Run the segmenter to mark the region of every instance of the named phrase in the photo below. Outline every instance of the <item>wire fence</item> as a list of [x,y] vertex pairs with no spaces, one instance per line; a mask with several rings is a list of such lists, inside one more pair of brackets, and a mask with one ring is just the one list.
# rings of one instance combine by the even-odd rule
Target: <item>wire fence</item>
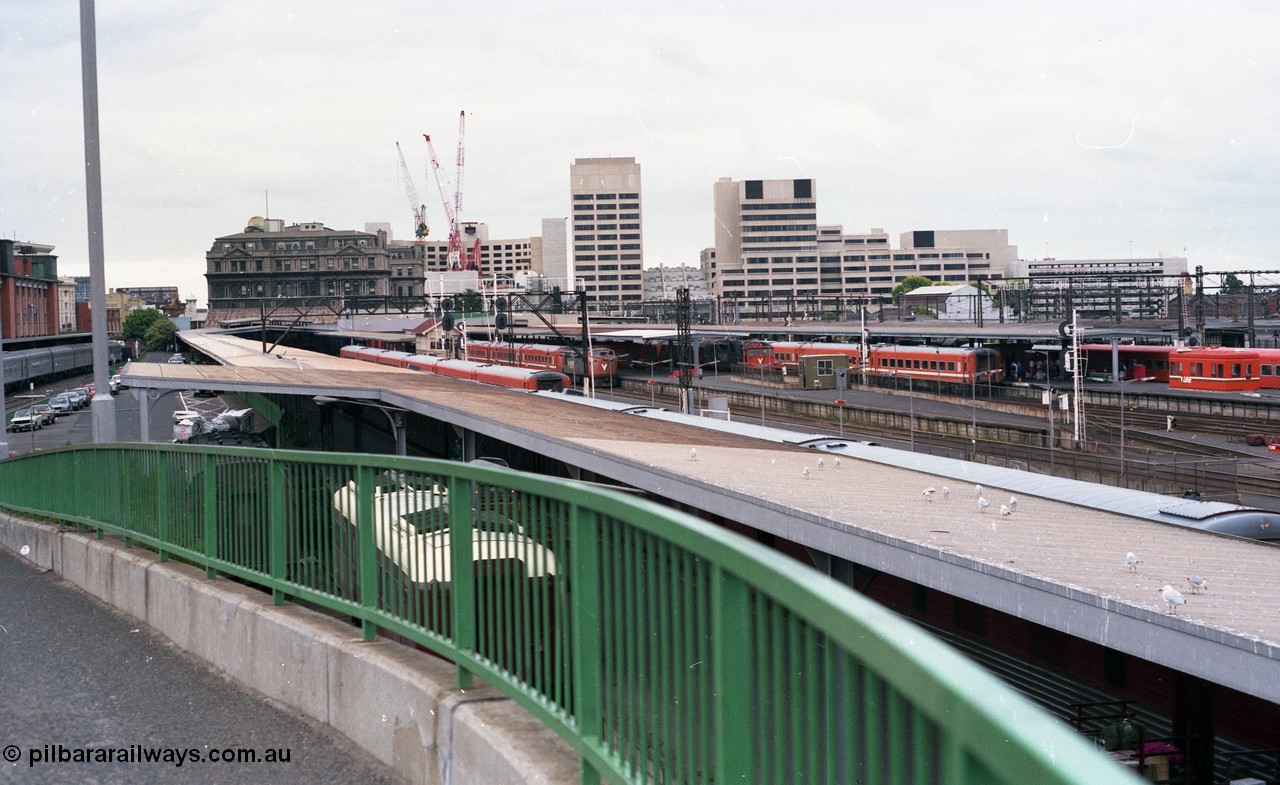
[[[366,641],[389,631],[456,662],[459,687],[479,676],[515,700],[568,740],[581,756],[582,782],[643,783],[1122,783],[1131,777],[1067,728],[943,644],[845,587],[752,541],[676,511],[597,488],[485,466],[410,458],[172,445],[100,445],[52,451],[0,463],[0,504],[17,512],[94,528],[158,552],[267,589],[278,604],[292,598],[335,610],[359,621]],[[49,483],[48,477],[76,477],[75,484]]]

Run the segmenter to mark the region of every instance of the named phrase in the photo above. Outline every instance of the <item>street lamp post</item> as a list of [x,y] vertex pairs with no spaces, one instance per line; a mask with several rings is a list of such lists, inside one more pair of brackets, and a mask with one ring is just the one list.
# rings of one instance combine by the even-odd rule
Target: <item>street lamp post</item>
[[1120,476],[1123,480],[1126,474],[1125,447],[1125,412],[1124,389],[1129,384],[1137,382],[1143,382],[1151,380],[1156,377],[1141,377],[1123,381],[1119,381],[1115,382],[1119,390],[1120,408]]
[[846,402],[842,399],[835,399],[834,404],[837,408],[839,420],[839,435],[842,440],[843,438],[843,409]]
[[647,361],[633,360],[632,364],[647,366],[650,371],[650,377],[648,384],[651,394],[651,406],[656,406],[655,392],[657,383],[654,377],[654,367],[662,361]]
[[388,419],[396,446],[396,455],[401,456],[407,456],[407,431],[403,409],[386,407],[370,402],[352,399],[344,399],[320,395],[312,399],[317,405],[322,406],[337,404],[354,404],[376,409],[382,412]]
[[760,405],[761,425],[765,425],[765,398],[764,394],[765,382],[765,369],[763,360],[760,365],[761,379],[761,388],[759,396],[760,400]]

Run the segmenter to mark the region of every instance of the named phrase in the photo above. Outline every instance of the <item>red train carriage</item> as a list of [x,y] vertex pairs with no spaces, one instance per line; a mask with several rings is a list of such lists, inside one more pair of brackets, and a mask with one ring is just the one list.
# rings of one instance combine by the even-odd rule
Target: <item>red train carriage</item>
[[843,355],[849,357],[850,367],[858,366],[861,361],[861,345],[848,343],[750,341],[744,344],[744,360],[750,369],[756,370],[760,369],[798,373],[800,357],[819,355]]
[[914,378],[942,382],[970,384],[976,382],[1001,383],[1005,373],[999,352],[988,348],[937,347],[900,345],[876,345],[870,349],[871,357],[868,371],[877,375],[896,376],[910,376]]
[[1217,347],[1176,348],[1169,356],[1169,388],[1176,388],[1231,392],[1249,392],[1258,390],[1262,384],[1259,375],[1260,358],[1258,351],[1249,349]]
[[591,351],[591,361],[589,366],[583,363],[577,349],[573,347],[542,344],[528,344],[497,342],[471,341],[466,344],[467,357],[472,361],[555,371],[567,375],[576,380],[593,375],[596,384],[612,385],[618,374],[618,361],[613,349],[596,348]]
[[1253,350],[1258,354],[1258,373],[1261,389],[1280,389],[1280,349],[1263,348]]
[[[992,349],[879,344],[869,347],[870,356],[865,370],[868,374],[882,376],[906,376],[943,382],[970,383],[975,379],[995,383],[1003,381],[1004,371],[999,353]],[[849,357],[851,373],[860,372],[862,346],[849,343],[751,341],[744,344],[744,360],[750,369],[781,370],[797,373],[800,357],[816,355],[843,355]]]
[[532,391],[543,390],[562,391],[573,386],[567,376],[555,371],[531,369],[488,364],[394,351],[388,351],[359,346],[348,346],[340,349],[340,356],[363,361],[511,388]]
[[[1147,378],[1153,381],[1169,382],[1170,378],[1169,363],[1169,356],[1174,347],[1167,345],[1147,345],[1121,344],[1116,347],[1119,361],[1125,370],[1125,377],[1129,379]],[[1086,358],[1086,374],[1105,375],[1109,378],[1112,371],[1112,348],[1110,344],[1081,344],[1080,348]]]

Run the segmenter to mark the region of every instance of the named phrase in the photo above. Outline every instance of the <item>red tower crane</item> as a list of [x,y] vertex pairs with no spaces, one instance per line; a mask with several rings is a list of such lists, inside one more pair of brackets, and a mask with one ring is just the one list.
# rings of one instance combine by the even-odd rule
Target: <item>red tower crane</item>
[[456,162],[457,169],[452,204],[446,195],[439,162],[430,135],[424,134],[441,200],[449,225],[450,230],[447,251],[447,258],[450,270],[473,269],[471,263],[465,256],[462,243],[460,220],[462,204],[462,184],[465,160],[464,145],[465,123],[465,111],[461,111],[459,122],[459,135]]

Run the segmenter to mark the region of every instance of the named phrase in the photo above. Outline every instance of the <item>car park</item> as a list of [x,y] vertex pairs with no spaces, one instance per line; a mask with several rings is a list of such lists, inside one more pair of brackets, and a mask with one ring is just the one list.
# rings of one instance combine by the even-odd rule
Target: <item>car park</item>
[[9,423],[9,429],[13,432],[27,430],[38,430],[42,427],[41,418],[29,409],[19,409],[14,414]]
[[36,404],[31,407],[33,414],[41,419],[41,427],[54,424],[57,418],[57,413],[47,404]]
[[75,407],[73,406],[71,397],[64,392],[50,399],[49,406],[60,416],[72,413]]

